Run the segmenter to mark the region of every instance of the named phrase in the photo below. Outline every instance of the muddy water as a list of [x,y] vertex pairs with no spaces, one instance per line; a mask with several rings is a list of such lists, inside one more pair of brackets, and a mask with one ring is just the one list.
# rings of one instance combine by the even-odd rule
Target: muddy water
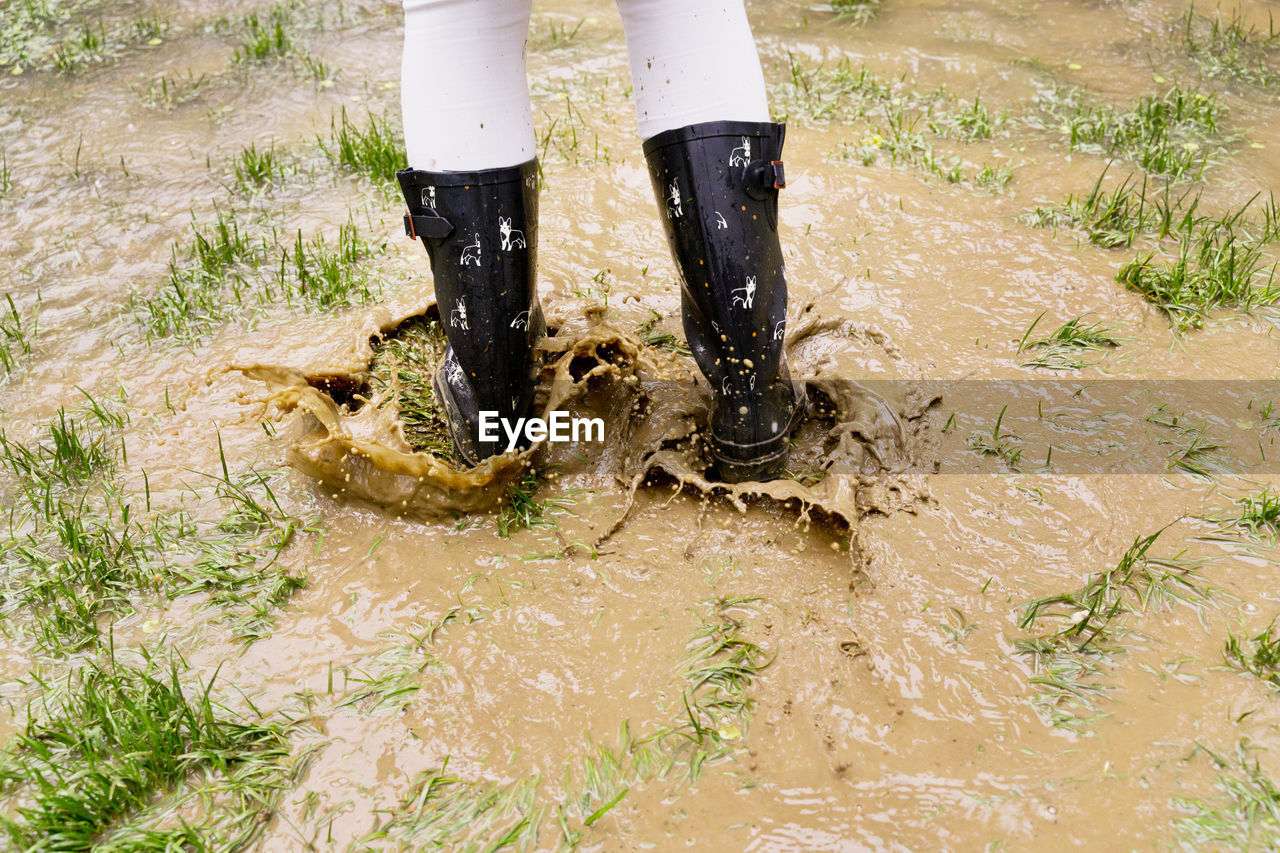
[[[411,791],[415,775],[448,759],[451,774],[481,782],[539,778],[545,803],[566,798],[565,774],[597,745],[679,720],[685,644],[717,597],[759,597],[746,628],[773,658],[749,690],[756,705],[740,746],[689,785],[655,779],[637,785],[580,839],[592,849],[951,849],[1083,845],[1131,848],[1174,843],[1175,796],[1221,802],[1214,766],[1195,744],[1229,755],[1242,737],[1263,748],[1277,743],[1277,702],[1262,684],[1220,666],[1227,631],[1257,633],[1279,610],[1272,550],[1216,543],[1196,518],[1257,481],[1203,481],[1170,472],[1133,476],[1010,475],[993,463],[977,474],[923,476],[909,509],[867,515],[851,532],[801,524],[787,507],[755,505],[745,512],[661,485],[641,490],[628,520],[593,556],[571,543],[593,541],[623,510],[624,487],[583,477],[550,490],[574,502],[555,528],[498,538],[492,521],[408,520],[342,499],[295,472],[279,488],[290,511],[322,522],[324,538],[302,537],[282,558],[307,571],[310,584],[282,609],[276,633],[243,649],[195,602],[143,607],[116,627],[123,644],[165,640],[206,677],[217,668],[226,702],[307,718],[296,740],[317,746],[315,760],[270,825],[262,850],[347,849]],[[286,454],[288,420],[262,404],[263,386],[225,368],[255,362],[318,372],[352,370],[369,324],[427,301],[426,258],[398,236],[398,205],[358,179],[337,175],[309,147],[336,109],[395,113],[399,16],[391,5],[345,4],[343,19],[308,37],[308,48],[340,70],[329,88],[288,67],[227,70],[236,41],[204,23],[249,4],[148,5],[175,24],[162,43],[69,78],[34,69],[0,77],[0,130],[15,189],[0,205],[8,293],[40,319],[34,355],[0,389],[5,431],[25,436],[85,390],[126,396],[131,413],[122,486],[177,503],[193,471],[215,470],[219,436],[234,464],[277,467]],[[963,150],[967,160],[1005,162],[1016,175],[1002,195],[951,185],[908,166],[860,166],[831,155],[864,128],[799,117],[790,123],[782,223],[793,297],[854,332],[818,336],[798,347],[799,363],[850,379],[979,379],[1027,377],[1014,358],[1018,339],[1041,311],[1056,324],[1087,311],[1123,333],[1124,344],[1082,375],[1121,378],[1268,378],[1280,359],[1280,343],[1268,322],[1229,315],[1178,341],[1156,310],[1113,280],[1126,256],[1017,221],[1030,208],[1090,189],[1103,163],[1022,126]],[[632,329],[657,309],[676,332],[679,301],[635,135],[619,21],[608,3],[554,0],[536,8],[529,66],[539,132],[547,132],[540,283],[549,305],[567,319],[606,296],[609,322]],[[801,2],[750,6],[771,85],[786,81],[788,51],[811,62],[847,57],[923,92],[940,85],[1016,113],[1045,84],[1083,85],[1116,104],[1156,91],[1153,76],[1191,82],[1166,29],[1184,11],[1179,3],[888,2],[873,23],[854,29]],[[290,228],[335,230],[350,217],[390,243],[384,306],[323,315],[274,308],[231,323],[197,346],[149,345],[128,313],[129,293],[153,290],[190,220],[231,205],[277,213]],[[1203,558],[1216,603],[1202,610],[1177,605],[1133,618],[1098,718],[1076,733],[1049,726],[1014,643],[1024,602],[1078,587],[1086,574],[1112,567],[1135,538],[1169,526],[1152,553]],[[1225,206],[1280,185],[1280,115],[1273,94],[1227,85],[1229,151],[1207,172],[1206,198]],[[246,143],[298,149],[307,167],[279,188],[248,201],[230,191],[228,160]],[[361,678],[387,674],[399,648],[453,611],[455,618],[414,649],[405,706],[340,705]],[[0,696],[20,706],[31,693],[19,680],[33,668],[66,665],[0,639]],[[194,99],[164,111],[143,105],[140,95],[160,71],[208,77]],[[571,104],[580,116],[575,152],[552,124]],[[23,717],[0,711],[0,737],[8,739]],[[1263,21],[1270,3],[1240,7]],[[560,842],[549,820],[539,846]],[[1257,753],[1275,779],[1280,761]],[[569,42],[552,34],[584,23]]]

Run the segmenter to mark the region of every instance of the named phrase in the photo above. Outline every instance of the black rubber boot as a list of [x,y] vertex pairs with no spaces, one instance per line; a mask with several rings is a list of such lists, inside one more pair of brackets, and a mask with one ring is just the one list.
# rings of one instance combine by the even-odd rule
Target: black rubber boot
[[536,237],[538,186],[537,160],[518,166],[471,172],[398,171],[397,177],[409,210],[404,219],[407,235],[422,239],[430,257],[438,308],[449,346],[432,385],[445,409],[458,455],[470,466],[506,449],[507,438],[499,426],[496,441],[480,441],[480,412],[491,411],[510,421],[524,416],[534,392],[533,346],[546,329],[536,294]]
[[786,185],[781,159],[785,124],[725,121],[693,125],[660,133],[645,142],[644,149],[671,248],[681,274],[684,329],[694,359],[714,389],[715,399],[710,422],[710,449],[720,477],[728,482],[774,479],[784,471],[790,434],[803,402],[803,390],[791,380],[783,348],[786,301],[785,267],[777,230],[778,190]]

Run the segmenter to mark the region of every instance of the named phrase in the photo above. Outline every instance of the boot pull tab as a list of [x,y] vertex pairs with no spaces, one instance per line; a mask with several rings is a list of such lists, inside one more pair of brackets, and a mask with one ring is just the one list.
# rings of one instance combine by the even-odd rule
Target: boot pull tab
[[416,215],[408,211],[404,215],[405,234],[414,239],[442,239],[448,237],[454,230],[453,225],[437,213],[422,214]]
[[766,200],[771,192],[785,188],[786,182],[783,162],[779,160],[753,162],[744,167],[743,182],[748,195],[757,200]]
[[780,158],[785,138],[786,128],[785,122],[773,126],[774,130],[773,139],[767,136],[761,140],[761,160],[749,163],[743,169],[743,183],[748,195],[757,200],[766,200],[772,196],[776,201],[776,191],[786,187],[786,181],[783,162]]

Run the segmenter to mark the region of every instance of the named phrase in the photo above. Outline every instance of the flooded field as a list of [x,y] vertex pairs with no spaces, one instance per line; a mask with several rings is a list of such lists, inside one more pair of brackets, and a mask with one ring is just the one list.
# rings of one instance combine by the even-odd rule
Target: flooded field
[[[694,849],[698,850],[1273,849],[1280,847],[1280,571],[1280,423],[1274,268],[1280,232],[1280,35],[1277,3],[954,0],[748,3],[776,117],[789,123],[780,222],[791,292],[792,370],[836,408],[804,425],[788,481],[728,493],[703,480],[641,427],[691,423],[674,396],[629,409],[651,378],[686,374],[677,283],[640,151],[620,22],[611,3],[551,0],[535,4],[528,61],[543,176],[539,292],[578,381],[573,407],[607,414],[612,445],[590,453],[548,452],[509,466],[480,509],[430,516],[386,472],[413,453],[394,423],[360,404],[394,374],[370,369],[381,339],[432,305],[426,253],[400,234],[399,4],[11,0],[0,7],[0,424],[0,493],[7,511],[0,557],[0,849],[83,850]],[[320,453],[367,427],[363,468]],[[317,445],[311,396],[334,406]]]

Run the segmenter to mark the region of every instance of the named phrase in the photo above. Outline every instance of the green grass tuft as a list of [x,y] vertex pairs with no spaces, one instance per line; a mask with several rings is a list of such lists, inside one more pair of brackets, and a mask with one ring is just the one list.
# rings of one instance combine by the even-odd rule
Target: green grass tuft
[[[89,663],[68,678],[59,706],[46,705],[13,740],[0,762],[0,788],[19,803],[10,814],[0,816],[0,829],[17,850],[240,850],[260,837],[280,795],[290,786],[290,752],[287,734],[280,725],[244,722],[209,697],[212,684],[183,686],[176,663],[165,671],[151,665],[139,671],[116,664],[104,667]],[[161,819],[179,803],[203,800],[210,816],[198,827]]]
[[339,227],[337,246],[329,244],[321,234],[305,241],[299,231],[290,243],[281,243],[279,232],[241,225],[238,213],[217,211],[216,219],[204,228],[192,221],[192,240],[187,246],[174,245],[167,282],[147,297],[135,292],[130,299],[135,318],[151,340],[172,337],[194,341],[238,312],[251,311],[282,302],[292,307],[295,299],[311,309],[330,310],[353,304],[369,304],[381,294],[382,280],[371,268],[374,257],[383,253],[387,245],[367,242],[352,222]]
[[569,511],[568,507],[576,502],[571,498],[565,497],[537,500],[536,496],[541,487],[541,478],[538,472],[530,467],[519,482],[508,487],[504,503],[495,519],[498,535],[503,538],[508,538],[519,530],[547,529],[557,526],[556,516]]
[[296,295],[313,307],[326,310],[353,304],[371,304],[380,294],[380,283],[369,275],[366,265],[375,252],[385,247],[374,247],[362,239],[354,224],[349,222],[339,228],[337,244],[331,248],[321,234],[305,242],[301,230],[297,232],[292,251],[284,250],[280,256],[280,270],[276,282],[284,287],[286,302]]
[[1240,235],[1229,220],[1206,225],[1180,241],[1176,254],[1167,261],[1160,261],[1153,252],[1137,258],[1120,269],[1117,279],[1152,303],[1163,312],[1176,332],[1202,327],[1212,311],[1225,308],[1248,312],[1280,302],[1280,290],[1275,281],[1275,263],[1269,265],[1261,244]]
[[11,294],[5,294],[5,304],[0,307],[0,365],[6,374],[11,374],[17,369],[22,359],[30,355],[37,331],[35,318],[28,324],[23,319],[15,304]]
[[1244,641],[1232,634],[1225,643],[1223,655],[1227,665],[1242,672],[1250,674],[1280,692],[1280,634],[1275,633],[1276,626],[1274,621],[1260,633],[1250,640]]
[[406,162],[403,145],[387,120],[370,115],[367,124],[362,128],[351,123],[344,106],[338,119],[331,120],[330,140],[318,139],[321,150],[331,162],[353,172],[364,175],[376,181],[391,182],[395,180],[395,174]]
[[1162,193],[1148,193],[1148,178],[1143,176],[1140,183],[1131,175],[1110,193],[1101,189],[1108,169],[1104,169],[1088,194],[1080,197],[1071,194],[1061,206],[1038,209],[1028,218],[1031,224],[1041,227],[1066,227],[1077,228],[1084,232],[1092,243],[1107,248],[1130,247],[1140,235],[1159,240],[1191,233],[1205,220],[1197,214],[1201,193],[1189,189],[1176,199],[1172,195],[1172,182],[1165,182]]
[[86,25],[63,41],[53,55],[53,66],[59,73],[70,74],[87,65],[99,63],[105,59],[109,49],[107,33],[101,19],[94,25]]
[[446,346],[444,332],[439,322],[415,318],[402,325],[386,338],[375,343],[371,369],[371,389],[376,396],[384,396],[395,404],[406,440],[414,450],[430,454],[446,462],[452,459],[452,440],[445,414],[434,394],[431,382]]
[[1253,495],[1245,495],[1235,499],[1235,511],[1216,516],[1210,520],[1223,523],[1225,527],[1244,531],[1254,539],[1265,539],[1274,542],[1280,533],[1280,494],[1274,493],[1268,487]]
[[976,431],[971,434],[967,442],[968,446],[981,456],[1002,459],[1012,470],[1019,470],[1023,450],[1022,439],[1017,435],[1002,428],[1002,422],[1007,410],[1007,405],[1002,408],[992,429],[988,432]]
[[1113,330],[1098,323],[1083,324],[1083,314],[1068,321],[1044,338],[1030,339],[1032,333],[1043,316],[1043,311],[1028,328],[1018,346],[1016,354],[1029,353],[1029,358],[1018,363],[1025,367],[1038,367],[1059,370],[1077,370],[1091,365],[1082,356],[1084,352],[1103,350],[1119,346],[1119,341],[1110,334]]
[[[1176,197],[1168,180],[1161,189],[1149,192],[1148,181],[1128,177],[1110,192],[1102,190],[1105,168],[1087,196],[1069,196],[1063,205],[1039,208],[1025,219],[1038,227],[1069,227],[1081,229],[1093,243],[1108,248],[1132,246],[1139,238],[1154,242],[1155,248],[1121,267],[1116,278],[1164,311],[1176,333],[1201,327],[1213,311],[1226,308],[1249,312],[1275,304],[1280,298],[1280,289],[1275,282],[1275,263],[1268,264],[1268,246],[1280,239],[1280,217],[1273,194],[1256,211],[1257,194],[1239,208],[1214,217],[1202,212],[1200,190],[1189,188]],[[1171,248],[1166,241],[1177,241]]]
[[253,142],[243,148],[233,162],[234,173],[237,187],[242,193],[249,194],[281,182],[296,172],[296,165],[277,152],[273,141],[267,148],[259,151]]
[[235,49],[233,61],[238,64],[283,59],[295,53],[293,30],[295,3],[276,3],[260,16],[258,12],[251,12],[243,20],[244,35],[241,44]]
[[1002,117],[993,116],[987,106],[982,103],[979,96],[975,96],[974,100],[955,110],[944,114],[931,124],[931,129],[940,135],[956,138],[969,142],[990,139],[998,125],[1002,123]]
[[143,597],[158,594],[171,598],[198,591],[208,593],[210,602],[222,609],[234,635],[247,641],[269,634],[274,612],[304,580],[279,563],[279,557],[298,529],[311,530],[282,509],[263,474],[252,471],[233,478],[224,462],[221,476],[213,477],[213,494],[199,493],[204,501],[222,500],[227,514],[216,522],[199,524],[183,511],[140,518],[129,500],[119,492],[111,477],[124,455],[118,433],[125,416],[92,399],[84,414],[71,418],[63,412],[49,426],[50,440],[28,445],[0,436],[0,462],[14,474],[18,491],[10,502],[9,535],[0,538],[0,631],[12,636],[28,634],[47,651],[60,654],[99,645],[113,617],[131,614]]
[[1067,136],[1070,149],[1135,160],[1148,173],[1176,178],[1197,177],[1207,162],[1206,141],[1217,135],[1219,121],[1225,109],[1214,96],[1174,86],[1163,94],[1144,97],[1125,109],[1104,105],[1094,106],[1086,103],[1084,90],[1058,90],[1038,96],[1036,101],[1043,115],[1042,122]]

